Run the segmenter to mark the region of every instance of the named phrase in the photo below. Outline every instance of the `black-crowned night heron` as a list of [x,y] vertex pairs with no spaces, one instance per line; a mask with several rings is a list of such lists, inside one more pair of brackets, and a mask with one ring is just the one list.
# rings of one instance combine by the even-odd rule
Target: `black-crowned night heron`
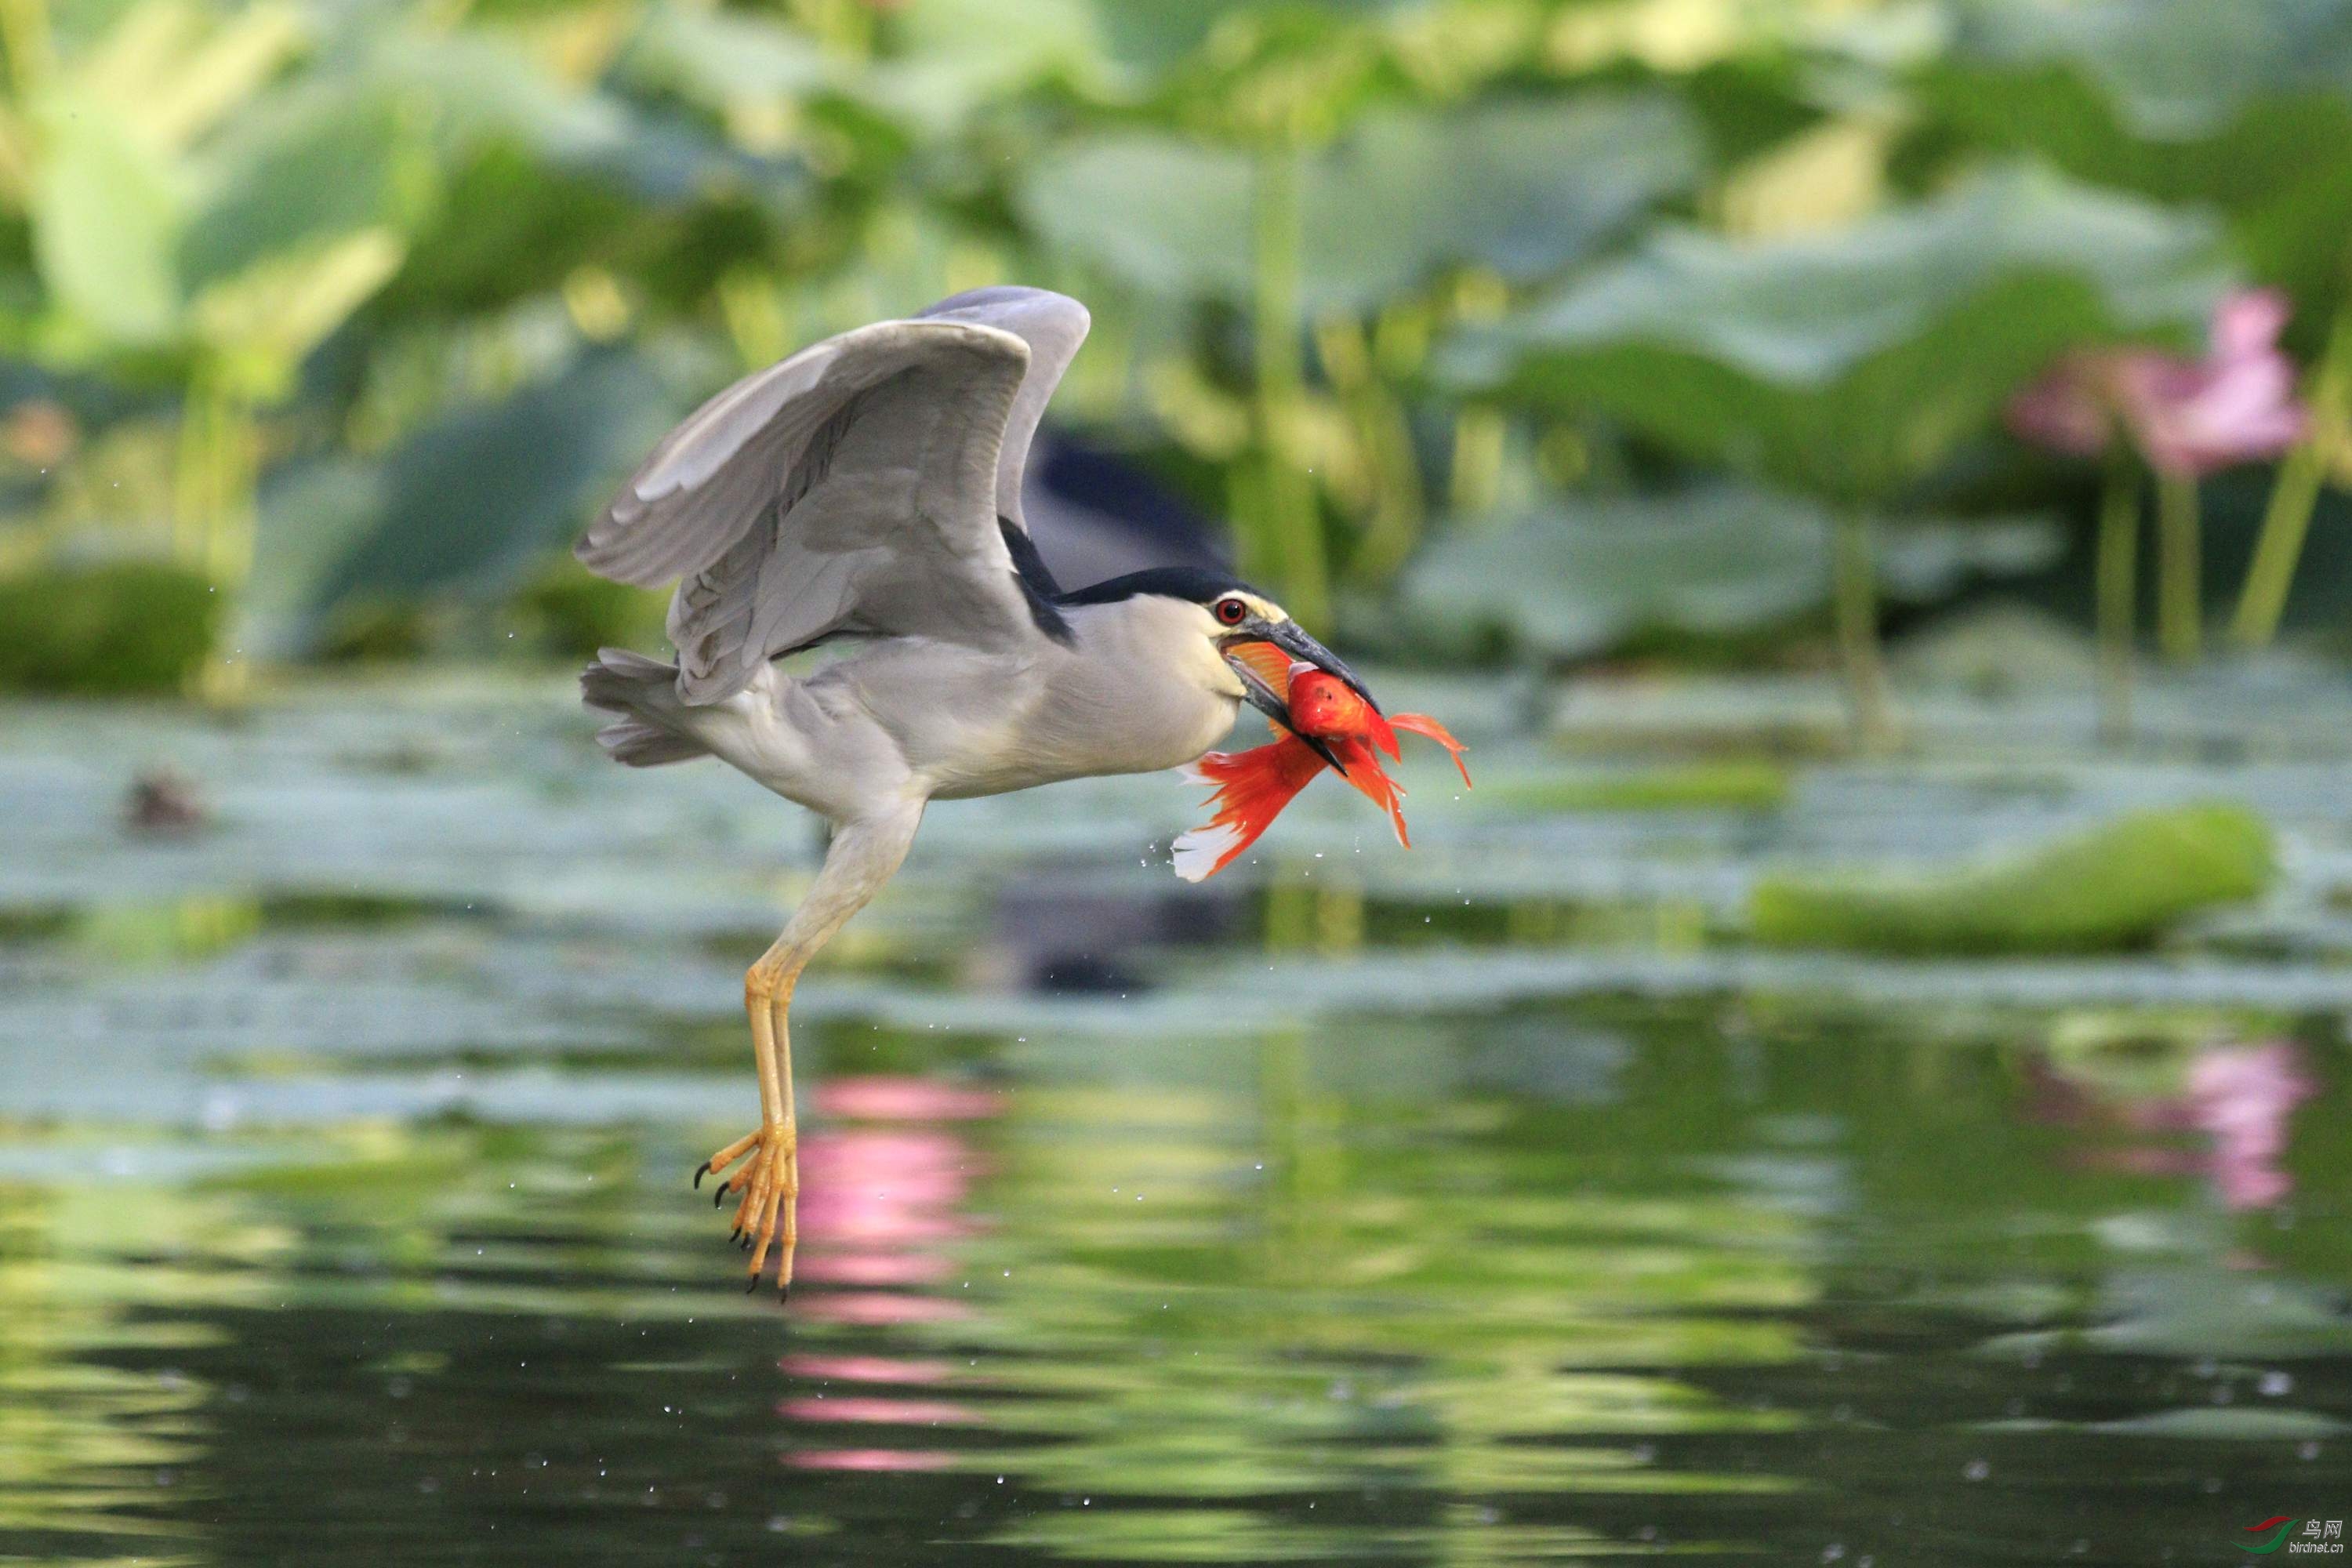
[[[1162,567],[1065,592],[1047,572],[1026,531],[1021,502],[1024,461],[1048,399],[1087,332],[1089,315],[1076,300],[1038,289],[992,287],[823,342],[718,394],[664,439],[576,547],[580,560],[604,577],[646,587],[679,579],[667,621],[677,664],[608,648],[582,678],[585,702],[620,716],[598,735],[614,760],[639,767],[714,756],[830,821],[835,831],[822,868],[776,942],[747,971],[745,992],[762,1102],[761,1127],[717,1152],[696,1174],[718,1173],[756,1285],[772,1240],[779,1243],[779,1288],[790,1289],[798,1177],[787,1016],[795,984],[810,960],[898,868],[929,801],[995,795],[1077,777],[1160,770],[1192,763],[1229,731],[1244,700],[1288,725],[1283,697],[1233,651],[1263,642],[1363,689],[1346,667],[1266,596],[1223,573]],[[859,644],[805,679],[781,674],[772,661],[832,640]]]

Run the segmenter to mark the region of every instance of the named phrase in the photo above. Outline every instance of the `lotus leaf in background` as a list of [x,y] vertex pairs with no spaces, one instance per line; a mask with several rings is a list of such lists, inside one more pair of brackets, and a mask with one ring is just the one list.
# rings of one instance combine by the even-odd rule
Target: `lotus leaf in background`
[[[1664,94],[1634,92],[1488,105],[1452,110],[1391,106],[1374,110],[1333,146],[1305,157],[1300,167],[1301,303],[1308,312],[1367,310],[1428,282],[1446,265],[1479,265],[1519,283],[1554,276],[1620,236],[1652,206],[1687,191],[1697,177],[1700,143],[1689,113]],[[1206,299],[1247,304],[1255,284],[1249,247],[1255,162],[1249,154],[1165,132],[1130,132],[1087,137],[1053,153],[1017,189],[1018,207],[1046,243],[1147,292],[1183,301]]]
[[[1360,558],[1348,563],[1368,580],[1382,579],[1410,552],[1421,525],[1425,493],[1403,399],[1421,353],[1374,353],[1365,319],[1407,328],[1386,342],[1427,341],[1433,285],[1466,268],[1499,310],[1503,284],[1553,277],[1619,237],[1647,211],[1688,191],[1699,176],[1701,142],[1689,112],[1662,93],[1606,91],[1442,110],[1388,101],[1365,110],[1327,145],[1252,132],[1218,144],[1167,132],[1108,132],[1077,139],[1049,155],[1013,192],[1017,210],[1047,249],[1128,284],[1152,314],[1185,314],[1203,300],[1245,308],[1252,329],[1246,461],[1231,464],[1232,513],[1245,570],[1269,583],[1310,624],[1328,616],[1321,489],[1364,520]],[[1277,89],[1242,79],[1217,90],[1243,121]],[[1352,100],[1360,85],[1345,63],[1306,68],[1326,95]],[[1302,345],[1311,323],[1332,398],[1307,384]],[[1362,58],[1361,38],[1334,41],[1333,58]],[[1364,474],[1349,501],[1344,474]]]
[[1984,430],[2006,397],[2068,346],[2092,337],[2150,333],[2178,339],[2200,326],[2227,279],[2210,223],[2019,167],[1990,174],[1951,195],[1830,235],[1750,247],[1695,231],[1664,232],[1640,252],[1491,328],[1465,333],[1452,363],[1463,385],[1559,409],[1612,413],[1698,458],[1727,462],[1776,483],[1843,502],[1882,501],[1937,467],[1961,441]]
[[[1601,655],[1647,635],[1734,638],[1779,628],[1826,607],[1834,523],[1827,508],[1796,496],[1723,484],[1680,495],[1633,496],[1578,502],[1570,508],[1503,524],[1456,530],[1415,561],[1403,581],[1414,620],[1459,644],[1498,634],[1519,652],[1549,660]],[[1878,563],[1879,586],[1892,598],[1909,604],[1937,603],[1978,578],[2028,574],[2054,562],[2063,542],[2053,519],[2007,518],[1962,521],[1909,520],[1890,529]]]
[[[2080,178],[2173,202],[2205,202],[2225,209],[2258,278],[2289,288],[2321,322],[2346,289],[2347,177],[2352,177],[2352,0],[2097,0],[2063,6],[1970,0],[1957,6],[1950,49],[1922,63],[1912,84],[1929,117],[1974,143],[2042,156]],[[2302,346],[2315,345],[2317,331],[2306,329]]]
[[211,649],[222,604],[202,575],[163,563],[119,561],[43,567],[0,580],[0,689],[89,695],[176,695],[184,690]]
[[[2320,362],[2306,395],[2322,416],[2282,468],[2231,629],[2241,647],[2266,646],[2279,626],[2320,487],[2348,438],[2344,411],[2352,366],[2352,0],[2243,0],[2216,6],[2199,0],[2102,0],[2063,7],[1972,1],[1958,7],[1951,47],[1916,70],[1913,87],[1937,133],[2043,157],[2080,177],[2171,202],[2206,204],[2221,211],[2251,274],[2294,297],[2288,344],[2301,358]],[[2334,479],[2352,481],[2338,458]]]
[[[645,358],[623,348],[593,352],[554,377],[500,401],[457,411],[421,430],[388,457],[373,510],[362,498],[343,523],[352,542],[316,562],[318,574],[306,595],[286,594],[312,616],[324,616],[339,605],[458,593],[478,601],[509,593],[544,559],[550,542],[568,535],[593,493],[614,481],[631,455],[651,445],[678,404]],[[320,496],[298,490],[288,500],[316,505]],[[281,526],[299,531],[303,518],[284,515]]]
[[[435,33],[265,6],[215,24],[193,8],[144,0],[77,50],[34,96],[28,117],[40,130],[25,193],[40,283],[23,337],[48,362],[175,390],[180,411],[166,491],[175,556],[227,591],[252,577],[258,525],[269,539],[257,600],[232,618],[241,646],[292,650],[314,613],[349,597],[415,590],[446,571],[480,571],[482,592],[508,585],[579,494],[579,444],[625,437],[591,395],[575,429],[551,427],[514,449],[457,444],[491,463],[478,472],[426,463],[445,493],[433,503],[414,497],[412,460],[453,395],[459,426],[487,392],[494,401],[528,365],[490,341],[511,330],[482,314],[565,287],[581,267],[623,258],[658,289],[665,249],[709,252],[667,221],[729,188],[757,191],[756,205],[780,216],[797,197],[796,165],[746,163],[683,124],[557,70],[517,36]],[[487,375],[436,370],[437,388],[413,384],[368,411],[373,442],[392,442],[396,454],[387,478],[342,451],[308,457],[257,520],[264,455],[313,439],[332,400],[365,389],[369,349],[393,342],[409,353],[394,374],[467,363],[469,335],[475,362],[510,364]],[[373,303],[374,331],[320,384],[300,379],[320,348]],[[364,542],[375,520],[411,531],[393,563]],[[626,297],[608,284],[614,309],[604,331],[626,326]]]
[[1843,522],[1832,574],[1840,637],[1861,742],[1884,743],[1894,732],[1885,693],[1867,519],[1988,426],[2005,398],[2069,345],[2094,337],[2182,334],[2201,320],[2226,280],[2210,224],[2022,167],[1991,172],[1944,196],[1828,235],[1751,246],[1690,230],[1657,235],[1638,253],[1491,328],[1466,333],[1451,356],[1452,375],[1465,389],[1559,412],[1609,414],[1687,453],[1831,501]]

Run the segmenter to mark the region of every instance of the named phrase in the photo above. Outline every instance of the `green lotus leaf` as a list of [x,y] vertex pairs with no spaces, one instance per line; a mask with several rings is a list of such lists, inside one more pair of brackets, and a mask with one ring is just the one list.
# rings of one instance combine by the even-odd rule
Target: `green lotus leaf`
[[[1519,647],[1556,658],[1591,655],[1653,632],[1718,637],[1761,630],[1822,608],[1828,597],[1832,523],[1821,505],[1791,496],[1727,484],[1683,495],[1580,500],[1571,510],[1452,531],[1409,569],[1403,586],[1418,619],[1433,626],[1500,632]],[[1978,576],[2030,572],[2051,562],[2061,543],[2055,527],[2043,520],[2029,518],[1971,522],[1914,521],[1887,530],[1878,558],[1882,588],[1893,598],[1923,604],[1941,599]]]
[[2310,342],[2342,289],[2346,195],[2352,175],[2352,4],[2343,0],[2250,0],[2213,6],[2197,0],[2104,0],[2062,7],[1979,3],[1962,9],[1950,49],[1925,62],[1910,84],[1927,114],[1976,144],[2045,159],[2077,178],[2174,203],[2207,203],[2227,213],[2238,250],[2259,278],[2288,287],[2310,308]]
[[322,572],[311,604],[321,610],[341,598],[404,597],[456,589],[479,595],[501,593],[577,527],[582,509],[597,487],[617,477],[614,467],[653,439],[670,410],[662,383],[644,360],[626,352],[592,353],[566,373],[496,404],[461,410],[420,431],[391,455],[384,467],[382,517],[331,570]]
[[[1305,305],[1311,310],[1361,309],[1417,285],[1447,263],[1480,264],[1522,282],[1549,276],[1582,258],[1658,201],[1686,189],[1696,175],[1699,140],[1686,110],[1663,96],[1640,93],[1500,104],[1452,112],[1391,108],[1372,110],[1340,142],[1304,160],[1300,194]],[[1049,243],[1150,292],[1186,299],[1248,300],[1252,291],[1252,162],[1248,153],[1158,132],[1112,132],[1077,142],[1046,159],[1017,193],[1021,212]]]
[[1790,487],[1853,501],[1882,498],[1924,475],[1990,421],[2003,399],[2069,345],[2121,333],[2189,335],[2202,321],[2224,282],[2211,224],[2021,168],[1990,174],[1948,195],[1834,234],[1756,246],[1685,229],[1658,235],[1638,254],[1456,345],[1448,367],[1461,384],[1555,407],[1608,412],[1695,456],[1738,467]]
[[47,153],[34,179],[29,202],[34,257],[49,295],[64,313],[68,331],[88,332],[121,344],[155,344],[167,339],[177,325],[182,299],[174,257],[184,216],[185,183],[171,162],[138,140],[100,104],[61,95],[39,116]]
[[2261,816],[2225,801],[2140,811],[1997,860],[1901,873],[1781,872],[1763,878],[1753,889],[1749,911],[1755,936],[1765,943],[1911,952],[2038,952],[2111,950],[2146,944],[2178,921],[2208,907],[2258,897],[2277,876],[2273,834]]

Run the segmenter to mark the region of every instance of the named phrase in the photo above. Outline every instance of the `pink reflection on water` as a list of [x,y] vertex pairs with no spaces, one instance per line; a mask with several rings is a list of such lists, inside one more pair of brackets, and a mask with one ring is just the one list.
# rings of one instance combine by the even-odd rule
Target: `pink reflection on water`
[[898,1289],[940,1283],[954,1268],[939,1245],[971,1234],[972,1223],[960,1212],[982,1164],[954,1123],[1002,1108],[996,1095],[904,1078],[863,1078],[832,1081],[814,1098],[830,1116],[886,1115],[890,1127],[824,1125],[803,1136],[800,1233],[804,1250],[796,1274],[813,1283],[865,1288],[856,1292],[818,1291],[807,1297],[806,1316],[818,1321],[872,1325],[939,1321],[967,1315],[962,1303]]
[[913,1076],[867,1075],[828,1080],[815,1090],[813,1100],[816,1109],[825,1116],[845,1120],[929,1122],[984,1119],[1001,1113],[1003,1097],[994,1091],[944,1084]]
[[946,1361],[848,1354],[796,1353],[781,1358],[780,1369],[790,1374],[808,1379],[858,1383],[926,1384],[944,1382],[953,1371]]
[[2078,1152],[2082,1163],[2146,1174],[2205,1174],[2225,1206],[2237,1211],[2272,1206],[2293,1193],[2294,1179],[2283,1167],[2294,1110],[2318,1091],[2292,1041],[2205,1046],[2192,1057],[2177,1092],[2132,1094],[2046,1063],[2034,1066],[2034,1113],[2038,1120],[2072,1127],[2108,1126],[2147,1135],[2200,1132],[2207,1141],[2203,1149],[2140,1141]]
[[947,1469],[953,1462],[952,1456],[942,1452],[884,1448],[801,1450],[786,1452],[782,1460],[789,1468],[841,1472],[925,1472]]
[[[942,1298],[886,1291],[811,1293],[805,1313],[810,1320],[845,1325],[886,1326],[955,1321],[968,1319],[972,1313],[963,1302]],[[793,1307],[799,1311],[802,1304],[796,1297]]]
[[796,1279],[856,1286],[898,1286],[933,1283],[954,1272],[950,1260],[932,1255],[845,1253],[835,1255],[819,1254],[795,1269]]
[[844,1243],[874,1252],[965,1235],[970,1227],[954,1211],[970,1188],[974,1159],[962,1141],[949,1130],[844,1128],[807,1133],[801,1141],[800,1234],[803,1244],[821,1249],[830,1243]]
[[2213,1140],[2211,1172],[2223,1201],[2232,1208],[2243,1209],[2274,1205],[2293,1190],[2293,1178],[2279,1165],[2287,1147],[2290,1117],[2296,1107],[2316,1092],[2316,1087],[2302,1068],[2294,1045],[2275,1040],[2254,1046],[2211,1050],[2200,1055],[2189,1070],[2189,1091],[2193,1123]]
[[808,1395],[783,1401],[779,1412],[797,1421],[918,1426],[975,1426],[982,1423],[982,1415],[971,1407],[945,1400],[860,1395],[834,1396]]

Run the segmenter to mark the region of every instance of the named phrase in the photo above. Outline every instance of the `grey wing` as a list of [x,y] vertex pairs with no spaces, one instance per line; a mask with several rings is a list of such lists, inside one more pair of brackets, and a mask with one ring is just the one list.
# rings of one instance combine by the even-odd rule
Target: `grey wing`
[[718,394],[665,438],[576,546],[575,555],[600,575],[648,587],[678,577],[667,629],[679,652],[678,694],[690,704],[713,703],[744,688],[770,657],[841,631],[990,642],[1024,635],[1030,615],[996,519],[1000,447],[1031,356],[1021,336],[971,321],[916,320],[878,323],[821,342]]
[[1022,337],[1031,351],[1030,365],[1008,421],[998,460],[997,513],[1026,529],[1021,497],[1026,459],[1046,405],[1090,329],[1090,314],[1079,301],[1055,292],[1017,286],[996,286],[970,290],[939,301],[919,313],[919,319],[964,321],[996,328]]

